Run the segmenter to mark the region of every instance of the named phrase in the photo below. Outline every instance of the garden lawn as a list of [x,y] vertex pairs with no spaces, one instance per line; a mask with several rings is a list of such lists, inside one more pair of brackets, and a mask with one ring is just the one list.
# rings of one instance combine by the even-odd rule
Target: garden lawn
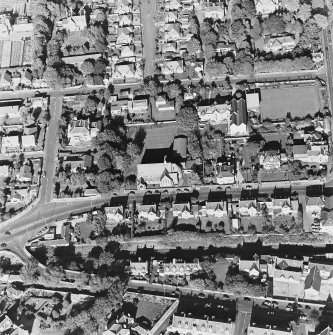
[[312,116],[320,110],[320,101],[319,92],[317,86],[304,86],[300,87],[291,87],[271,88],[261,89],[261,109],[262,119],[279,120],[284,120],[288,112],[290,113],[292,118],[304,118],[309,114]]

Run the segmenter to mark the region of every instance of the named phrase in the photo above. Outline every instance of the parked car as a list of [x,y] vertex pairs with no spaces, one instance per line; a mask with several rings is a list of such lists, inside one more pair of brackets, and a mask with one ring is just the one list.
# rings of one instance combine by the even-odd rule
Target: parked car
[[7,244],[5,243],[1,243],[0,246],[1,247],[3,248],[7,246]]

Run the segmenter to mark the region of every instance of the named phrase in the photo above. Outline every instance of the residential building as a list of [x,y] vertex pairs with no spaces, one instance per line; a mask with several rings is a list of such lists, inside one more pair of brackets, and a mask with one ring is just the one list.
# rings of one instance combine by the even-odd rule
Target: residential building
[[137,206],[138,218],[139,220],[148,221],[154,221],[159,219],[158,213],[157,210],[157,206],[156,204],[154,205],[139,205]]
[[181,60],[169,60],[171,61],[166,61],[162,64],[161,69],[161,73],[165,75],[180,74],[184,72],[183,63],[183,61]]
[[306,161],[308,157],[307,155],[307,151],[308,149],[306,144],[295,144],[297,145],[293,145],[292,151],[293,149],[293,154],[294,160]]
[[234,53],[232,54],[236,55],[236,45],[233,43],[229,43],[221,42],[222,41],[218,42],[216,48],[216,52],[221,55],[224,55],[228,53]]
[[229,133],[232,136],[241,136],[248,135],[247,126],[247,108],[245,99],[241,97],[237,99],[235,98],[232,99],[231,104],[230,124]]
[[78,147],[80,147],[89,146],[91,142],[91,139],[96,136],[98,132],[98,128],[92,128],[90,125],[90,121],[88,120],[73,120],[68,127],[68,132],[69,146]]
[[167,330],[168,332],[177,333],[181,335],[185,335],[189,333],[207,335],[214,334],[219,335],[223,334],[228,335],[234,335],[235,328],[234,323],[230,322],[230,323],[226,322],[211,320],[203,317],[198,319],[199,318],[195,318],[184,316],[180,316],[174,315],[173,317],[171,326],[169,326]]
[[255,278],[259,277],[260,273],[260,269],[259,260],[244,260],[240,259],[238,264],[239,268],[239,271],[242,272],[246,273],[249,277],[254,278]]
[[173,203],[171,210],[173,214],[174,217],[178,217],[178,219],[186,219],[184,220],[190,219],[196,217],[191,209],[191,205],[189,201],[188,203]]
[[173,187],[178,185],[179,181],[182,176],[182,170],[177,164],[165,162],[165,163],[140,164],[137,164],[137,185],[138,189],[143,189],[153,187]]
[[203,122],[208,122],[212,124],[219,124],[223,123],[227,125],[227,129],[229,130],[230,116],[230,105],[226,104],[213,104],[215,105],[205,106],[198,106],[197,109],[200,121]]
[[3,165],[1,166],[0,167],[0,177],[7,177],[9,174],[9,166],[7,165]]
[[128,113],[132,118],[133,119],[146,119],[148,116],[148,99],[144,99],[129,100],[128,103],[128,108],[127,106]]
[[64,63],[74,65],[75,65],[79,70],[81,66],[86,59],[93,59],[95,60],[101,57],[101,54],[99,53],[92,53],[94,54],[89,54],[70,56],[66,56],[62,57],[62,61],[63,59]]
[[292,271],[286,270],[274,269],[273,274],[273,296],[279,297],[302,298],[304,294],[304,281],[302,277],[302,272]]
[[225,169],[221,166],[217,166],[217,172],[216,179],[216,183],[220,185],[227,185],[234,184],[235,182],[235,177],[234,173],[230,170],[230,168]]
[[156,100],[156,107],[158,111],[159,112],[164,113],[169,112],[173,112],[175,109],[175,104],[174,100],[169,101],[164,97],[161,95],[159,95]]
[[3,136],[1,139],[1,154],[10,154],[19,152],[20,149],[19,138],[18,136]]
[[149,271],[148,265],[148,261],[142,262],[134,262],[130,261],[130,263],[131,275],[135,277],[140,276],[138,277],[143,277],[147,275],[148,275]]
[[130,63],[126,64],[116,64],[114,68],[113,79],[123,80],[136,78],[135,64],[133,63]]
[[21,137],[22,145],[22,150],[25,151],[30,151],[35,148],[36,144],[35,140],[35,136],[33,135],[24,135]]
[[76,16],[71,16],[60,21],[58,21],[56,25],[66,30],[71,33],[79,31],[83,31],[87,26],[86,16],[84,15],[80,15]]
[[165,0],[165,7],[166,11],[178,11],[178,10],[182,5],[181,0]]
[[298,208],[299,208],[299,204],[298,200],[292,200],[289,198],[284,198],[282,199],[273,199],[272,204],[273,210],[273,214],[276,216],[286,215],[287,216],[297,216]]
[[272,152],[274,153],[264,152],[260,154],[259,158],[259,162],[263,169],[268,170],[280,169],[281,165],[281,161],[279,153]]
[[26,165],[22,165],[19,172],[16,176],[16,179],[20,182],[30,182],[32,179],[32,170],[30,165],[24,164]]
[[215,20],[224,20],[227,10],[226,0],[214,0],[216,1],[208,0],[203,0],[202,3],[202,7],[204,14],[205,18],[211,18]]
[[279,53],[291,51],[296,46],[295,37],[292,35],[286,35],[284,36],[270,37],[266,37],[264,41],[264,50],[267,52]]
[[202,206],[200,212],[200,216],[214,216],[219,218],[224,217],[228,215],[227,201],[223,201],[215,202],[207,201],[205,205],[206,206]]
[[321,212],[322,210],[325,206],[325,202],[323,197],[321,196],[315,197],[311,197],[307,196],[306,199],[306,209],[305,207],[306,212],[310,214],[313,218],[317,218],[317,219],[321,218]]
[[124,211],[123,206],[114,206],[112,207],[105,207],[104,209],[107,219],[108,222],[112,223],[116,223],[116,224],[124,220]]
[[239,200],[238,205],[238,211],[240,216],[254,216],[258,215],[257,204],[256,200]]
[[189,276],[194,273],[197,272],[202,271],[202,267],[200,265],[199,260],[195,260],[191,263],[187,262],[179,262],[175,259],[170,263],[162,263],[158,266],[157,271],[160,276]]
[[291,326],[289,329],[281,330],[276,329],[276,327],[273,327],[269,325],[268,324],[268,328],[263,326],[264,327],[260,327],[253,325],[252,325],[247,328],[247,335],[288,335],[293,335],[293,330],[292,332]]
[[264,16],[267,16],[272,13],[279,9],[279,0],[255,0],[255,5],[257,14]]

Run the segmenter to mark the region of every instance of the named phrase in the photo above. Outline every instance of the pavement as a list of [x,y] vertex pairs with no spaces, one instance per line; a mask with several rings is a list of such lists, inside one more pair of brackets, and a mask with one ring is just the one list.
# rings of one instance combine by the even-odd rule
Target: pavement
[[142,0],[141,5],[141,18],[143,27],[142,31],[143,37],[143,50],[145,62],[144,77],[152,76],[154,73],[154,64],[155,42],[155,30],[156,32],[154,17],[156,18],[157,13],[156,6],[156,0]]
[[[323,29],[323,38],[322,38],[324,46],[324,50],[325,60],[327,72],[327,80],[328,90],[330,105],[330,111],[332,114],[333,108],[333,56],[332,39],[329,35],[328,29]],[[333,123],[331,123],[331,134],[333,137]]]

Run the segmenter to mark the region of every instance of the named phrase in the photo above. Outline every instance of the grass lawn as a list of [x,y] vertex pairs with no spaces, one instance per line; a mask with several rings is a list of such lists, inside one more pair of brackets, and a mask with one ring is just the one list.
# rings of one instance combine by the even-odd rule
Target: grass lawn
[[162,313],[166,306],[164,305],[148,301],[142,300],[140,300],[138,304],[137,315],[136,313],[136,318],[144,317],[151,321],[151,322]]
[[267,119],[276,120],[285,119],[288,112],[290,113],[292,118],[303,118],[309,114],[312,116],[320,110],[320,100],[317,86],[306,86],[302,87],[291,87],[271,88],[261,89],[261,112],[263,120]]
[[223,281],[221,282],[225,283],[226,273],[227,275],[228,269],[230,264],[228,260],[225,259],[217,261],[214,265],[213,270],[213,271],[216,276],[216,281],[218,282]]

